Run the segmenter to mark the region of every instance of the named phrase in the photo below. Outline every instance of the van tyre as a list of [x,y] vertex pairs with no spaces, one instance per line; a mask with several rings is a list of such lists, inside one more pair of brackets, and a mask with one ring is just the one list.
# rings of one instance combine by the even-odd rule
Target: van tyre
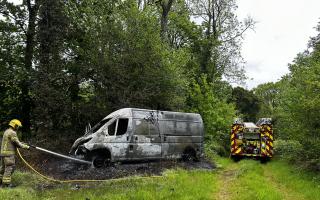
[[196,151],[192,148],[188,148],[183,152],[182,156],[182,160],[186,162],[197,161],[199,160],[196,155]]
[[89,157],[89,160],[92,161],[93,166],[97,168],[106,167],[110,166],[111,162],[111,155],[109,150],[105,149],[97,149],[99,150],[92,151],[85,156]]
[[94,167],[97,168],[107,167],[110,166],[110,158],[107,157],[103,155],[95,155],[97,156],[93,156],[92,161]]

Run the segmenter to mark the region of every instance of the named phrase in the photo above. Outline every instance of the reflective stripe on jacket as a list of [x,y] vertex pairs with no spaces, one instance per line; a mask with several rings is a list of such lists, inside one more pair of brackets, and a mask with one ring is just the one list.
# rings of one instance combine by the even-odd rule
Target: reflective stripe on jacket
[[28,148],[28,145],[24,144],[23,143],[19,141],[16,131],[14,131],[11,127],[4,132],[2,140],[1,149],[0,155],[3,156],[10,156],[15,155],[16,151],[16,148]]

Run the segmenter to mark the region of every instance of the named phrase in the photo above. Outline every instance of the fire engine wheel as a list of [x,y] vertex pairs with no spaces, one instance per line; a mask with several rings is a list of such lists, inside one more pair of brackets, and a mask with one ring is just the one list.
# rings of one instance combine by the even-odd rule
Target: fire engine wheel
[[270,162],[270,158],[268,157],[263,157],[261,158],[260,159],[260,163],[264,164],[268,162],[269,160]]
[[236,155],[231,155],[232,160],[235,162],[239,162],[241,159],[241,157]]

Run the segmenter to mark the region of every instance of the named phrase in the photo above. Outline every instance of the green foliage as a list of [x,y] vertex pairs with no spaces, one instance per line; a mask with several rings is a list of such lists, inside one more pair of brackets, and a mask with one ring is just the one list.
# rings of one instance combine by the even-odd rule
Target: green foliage
[[7,1],[1,1],[0,6],[0,11],[1,15],[0,22],[0,93],[1,97],[0,102],[0,120],[1,122],[0,126],[2,129],[6,127],[9,120],[13,118],[21,117],[21,105],[22,103],[20,98],[21,90],[21,81],[26,75],[25,71],[23,68],[23,52],[24,54],[23,42],[24,36],[20,34],[22,33],[21,27],[19,23],[14,23],[10,20],[12,16],[16,17],[21,24],[21,16],[25,13],[20,7],[16,7],[11,3]]
[[306,166],[307,164],[311,168],[319,170],[320,168],[319,150],[320,150],[319,144],[320,140],[320,126],[319,122],[320,118],[319,114],[320,110],[320,99],[319,101],[320,93],[316,91],[320,91],[319,77],[320,71],[320,64],[319,59],[316,58],[319,52],[315,51],[307,54],[298,56],[294,64],[290,66],[291,73],[287,81],[288,83],[285,91],[283,91],[280,107],[287,116],[293,126],[287,126],[292,127],[290,131],[288,127],[289,137],[300,142],[302,145],[303,160],[307,161]]
[[260,108],[260,103],[258,98],[252,91],[244,90],[246,89],[239,87],[237,87],[233,89],[232,94],[232,99],[231,101],[235,103],[236,107],[239,112],[238,115],[242,114],[243,120],[246,121],[256,122],[258,120],[257,116],[259,112]]
[[259,118],[266,117],[270,117],[274,119],[274,113],[276,108],[279,103],[278,101],[279,91],[279,84],[275,84],[275,83],[270,82],[268,83],[262,84],[258,86],[259,87],[253,89],[253,93],[258,97],[261,103],[260,102]]
[[219,98],[216,94],[218,93],[213,89],[217,88],[214,85],[219,83],[208,83],[206,77],[207,76],[202,76],[199,82],[194,81],[191,85],[189,90],[189,94],[190,112],[195,112],[200,113],[203,119],[205,125],[206,137],[210,142],[209,143],[213,150],[217,151],[221,154],[226,155],[226,153],[223,149],[229,149],[229,128],[235,116],[235,109],[233,104],[227,103],[226,98]]
[[285,140],[279,139],[274,142],[275,149],[274,147],[274,149],[276,154],[285,159],[291,162],[297,161],[303,158],[303,151],[302,153],[303,146],[298,141],[290,140]]

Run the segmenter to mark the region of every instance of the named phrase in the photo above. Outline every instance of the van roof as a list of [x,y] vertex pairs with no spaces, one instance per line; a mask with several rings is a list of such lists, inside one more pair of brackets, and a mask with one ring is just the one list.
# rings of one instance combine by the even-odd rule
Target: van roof
[[190,120],[193,119],[191,120],[199,119],[197,120],[198,122],[200,118],[202,122],[202,120],[200,114],[196,113],[186,113],[169,111],[151,110],[147,109],[133,108],[122,108],[111,113],[103,119],[110,118],[112,118],[116,116],[120,115],[124,117],[132,117],[134,112],[144,111],[147,112],[159,112],[164,115],[166,119],[170,119],[170,118]]

